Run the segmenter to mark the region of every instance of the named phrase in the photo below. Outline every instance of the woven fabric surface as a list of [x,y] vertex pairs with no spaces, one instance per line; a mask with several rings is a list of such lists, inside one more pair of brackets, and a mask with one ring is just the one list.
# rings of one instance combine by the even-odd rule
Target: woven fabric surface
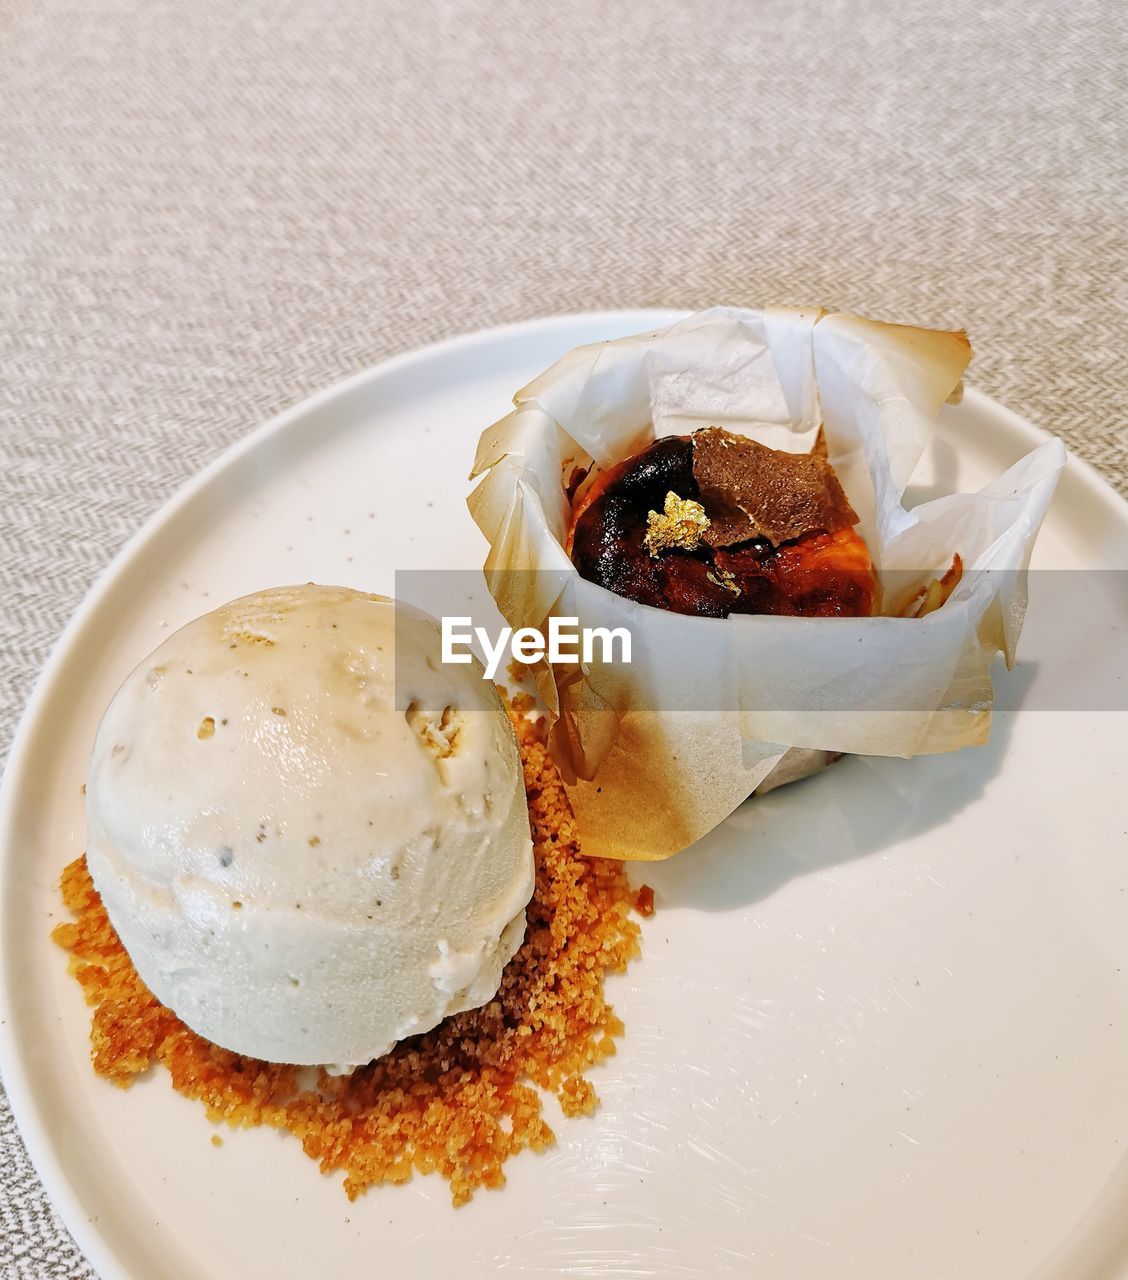
[[[0,743],[4,752],[47,650],[82,596],[128,535],[190,475],[264,417],[339,376],[406,348],[484,325],[561,311],[644,305],[812,303],[922,324],[967,327],[978,353],[969,380],[1052,431],[1128,493],[1125,108],[1116,73],[1125,64],[1126,22],[1115,0],[894,3],[890,0],[650,0],[644,5],[516,0],[340,0],[336,3],[11,0],[0,12]],[[5,1105],[0,1112],[0,1275],[6,1280],[91,1277],[45,1198]]]

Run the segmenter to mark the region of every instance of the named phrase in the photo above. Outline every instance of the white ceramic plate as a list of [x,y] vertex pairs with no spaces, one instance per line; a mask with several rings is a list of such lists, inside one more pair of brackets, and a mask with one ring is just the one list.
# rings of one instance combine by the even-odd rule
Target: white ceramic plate
[[[1122,712],[1025,711],[999,716],[990,746],[943,758],[846,762],[825,776],[746,806],[692,852],[641,872],[657,891],[660,911],[644,928],[644,957],[611,990],[628,1028],[618,1055],[594,1072],[603,1103],[594,1118],[560,1122],[555,1149],[509,1162],[509,1186],[455,1212],[438,1177],[373,1191],[352,1205],[289,1138],[270,1131],[226,1132],[218,1150],[200,1106],[175,1096],[162,1072],[124,1093],[96,1078],[88,1063],[88,1010],[48,932],[59,916],[57,873],[83,846],[80,787],[97,719],[121,677],[173,628],[224,600],[267,585],[314,579],[390,592],[395,568],[479,566],[484,546],[462,503],[478,431],[503,412],[513,391],[572,345],[653,327],[672,316],[641,312],[555,319],[471,336],[388,362],[317,395],[261,428],[192,483],[123,551],[68,629],[43,676],[12,753],[0,815],[4,1076],[32,1155],[68,1225],[106,1280],[332,1280],[385,1273],[429,1277],[557,1276],[854,1278],[1099,1277],[1128,1266],[1128,853]],[[1037,550],[1041,566],[1128,568],[1128,508],[1083,465],[1071,461]],[[976,487],[1038,442],[1039,432],[982,396],[947,410],[919,486]],[[1053,655],[1055,608],[1035,581],[1017,687],[1031,703]],[[1112,653],[1114,621],[1081,621],[1082,656]]]

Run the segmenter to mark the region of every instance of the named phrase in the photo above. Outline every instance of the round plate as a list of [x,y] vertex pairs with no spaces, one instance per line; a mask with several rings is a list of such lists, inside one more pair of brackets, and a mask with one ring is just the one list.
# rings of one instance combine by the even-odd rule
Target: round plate
[[[395,359],[314,396],[261,428],[192,482],[116,559],[62,638],[32,700],[11,756],[0,815],[4,1077],[32,1156],[68,1226],[106,1280],[247,1280],[314,1275],[327,1280],[391,1271],[422,1276],[858,1277],[1098,1277],[1128,1262],[1128,841],[1125,834],[1124,710],[1031,709],[998,714],[990,745],[939,758],[846,761],[824,776],[746,805],[698,846],[670,862],[634,870],[656,888],[659,911],[644,927],[643,957],[610,990],[627,1028],[619,1053],[592,1073],[603,1103],[593,1118],[558,1122],[555,1148],[508,1163],[509,1186],[456,1211],[440,1178],[372,1191],[352,1205],[291,1138],[268,1130],[225,1133],[218,1150],[200,1106],[175,1095],[161,1070],[126,1092],[97,1079],[88,1062],[89,1012],[48,932],[60,916],[56,877],[83,848],[81,785],[98,716],[124,674],[175,627],[229,598],[269,585],[314,580],[391,592],[395,569],[478,567],[485,547],[463,504],[478,432],[505,411],[512,392],[571,346],[668,323],[672,312],[572,316],[486,332]],[[1041,440],[1040,432],[984,397],[973,393],[946,410],[914,491],[977,487]],[[1081,463],[1070,461],[1036,551],[1043,569],[1128,568],[1128,508]],[[1062,660],[1061,617],[1047,575],[1036,575],[1019,670],[1003,678],[1012,705],[1053,706],[1039,691]],[[1081,659],[1114,652],[1116,620],[1078,619]]]

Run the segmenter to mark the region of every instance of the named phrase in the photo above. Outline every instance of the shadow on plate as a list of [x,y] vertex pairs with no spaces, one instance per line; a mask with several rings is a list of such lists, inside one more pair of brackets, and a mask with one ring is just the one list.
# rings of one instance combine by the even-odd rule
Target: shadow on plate
[[652,885],[661,904],[722,912],[765,899],[790,880],[885,851],[943,825],[982,794],[1005,760],[1015,715],[1036,674],[1036,664],[1030,662],[1009,673],[1008,704],[1017,709],[995,713],[988,744],[943,755],[919,756],[909,760],[875,757],[847,757],[823,773],[745,802],[721,825],[684,852],[664,862],[636,865],[632,878]]

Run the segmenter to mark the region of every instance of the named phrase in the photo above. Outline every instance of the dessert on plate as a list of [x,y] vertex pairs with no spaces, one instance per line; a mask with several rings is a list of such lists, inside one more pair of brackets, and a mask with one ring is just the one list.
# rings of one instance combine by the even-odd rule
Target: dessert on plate
[[94,1069],[120,1086],[163,1064],[176,1088],[231,1125],[267,1124],[294,1134],[325,1172],[343,1172],[347,1194],[433,1170],[448,1178],[455,1204],[504,1181],[505,1159],[552,1142],[541,1091],[554,1092],[566,1116],[592,1111],[596,1098],[585,1071],[614,1051],[621,1025],[604,997],[603,980],[636,955],[639,931],[629,912],[653,913],[653,892],[631,890],[621,860],[669,857],[712,828],[753,792],[805,775],[847,751],[902,756],[983,742],[990,723],[993,655],[1012,661],[1025,607],[1023,572],[1065,454],[1052,440],[979,491],[911,505],[903,495],[945,401],[958,395],[971,350],[965,336],[803,310],[717,308],[658,332],[575,350],[517,394],[515,411],[481,435],[469,508],[490,542],[485,579],[509,626],[543,629],[553,616],[633,634],[632,663],[605,654],[535,669],[546,717],[534,720],[529,694],[503,702],[479,663],[445,662],[439,623],[412,606],[345,588],[293,586],[248,595],[187,624],[143,661],[115,694],[97,734],[87,786],[88,852],[64,871],[61,890],[74,918],[55,930],[93,1011],[91,1034]]
[[64,899],[77,918],[56,931],[95,1010],[92,1032],[95,1068],[121,1085],[162,1061],[179,1090],[204,1101],[215,1119],[288,1128],[326,1170],[344,1170],[350,1196],[374,1182],[403,1180],[413,1168],[443,1171],[458,1203],[479,1186],[499,1186],[506,1155],[551,1141],[535,1085],[555,1091],[572,1115],[595,1104],[583,1070],[611,1050],[619,1024],[601,996],[603,973],[623,967],[637,945],[626,879],[616,866],[580,858],[563,789],[521,700],[512,717],[478,665],[443,665],[436,621],[408,605],[346,589],[308,585],[261,592],[226,605],[178,630],[131,673],[110,703],[97,735],[87,785],[88,852],[63,874]]
[[993,654],[1012,660],[1025,609],[1024,569],[1065,457],[1060,441],[1049,441],[977,493],[950,494],[912,506],[903,497],[945,402],[958,396],[971,351],[966,335],[893,325],[811,309],[715,308],[661,330],[574,350],[516,394],[514,411],[482,433],[469,510],[491,545],[484,566],[489,589],[510,627],[542,627],[549,616],[576,618],[580,627],[622,628],[634,639],[631,664],[606,657],[540,666],[536,682],[550,715],[550,738],[586,849],[629,860],[668,857],[705,834],[754,791],[814,769],[841,753],[908,756],[982,743],[990,727]]

